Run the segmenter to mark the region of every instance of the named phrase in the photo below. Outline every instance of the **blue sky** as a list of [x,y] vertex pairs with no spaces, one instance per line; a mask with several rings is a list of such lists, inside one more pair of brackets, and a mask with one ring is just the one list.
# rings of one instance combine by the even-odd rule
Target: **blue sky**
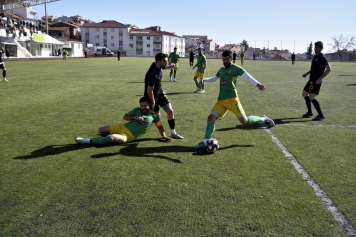
[[[104,20],[115,20],[122,23],[134,24],[141,28],[159,25],[164,31],[174,32],[179,35],[206,35],[221,45],[228,43],[239,43],[245,38],[251,46],[261,47],[280,48],[294,50],[294,41],[296,53],[306,52],[307,42],[322,40],[325,46],[324,52],[329,52],[328,44],[332,42],[330,37],[340,35],[349,36],[356,35],[356,19],[355,14],[356,0],[327,0],[319,1],[297,0],[293,1],[285,0],[250,0],[246,1],[230,0],[220,1],[216,0],[194,1],[185,0],[175,1],[158,1],[136,0],[127,1],[109,0],[102,1],[84,0],[60,0],[62,1],[47,4],[47,14],[59,17],[63,15],[69,16],[74,15],[79,15],[86,19],[90,19],[97,22]],[[36,7],[42,17],[44,14],[44,4]]]

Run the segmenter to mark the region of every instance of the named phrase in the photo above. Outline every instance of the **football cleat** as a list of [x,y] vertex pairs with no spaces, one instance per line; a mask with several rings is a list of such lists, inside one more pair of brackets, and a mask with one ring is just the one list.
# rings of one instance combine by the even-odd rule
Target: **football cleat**
[[85,144],[86,142],[86,138],[78,137],[76,139],[75,137],[75,142],[79,144]]
[[196,91],[193,92],[198,93],[201,91],[198,87]]
[[184,139],[184,137],[176,133],[177,134],[172,134],[172,136],[170,137],[177,139]]
[[175,79],[172,81],[177,82],[177,80]]
[[317,116],[311,120],[315,121],[318,121],[324,119],[325,119],[325,115],[319,115]]
[[274,121],[266,116],[264,115],[262,116],[263,120],[262,125],[264,128],[265,126],[274,127],[275,125]]
[[302,118],[307,118],[313,116],[313,112],[308,112],[304,114],[303,113]]
[[205,93],[205,90],[201,90],[200,93]]
[[195,149],[201,149],[206,148],[206,145],[203,141],[199,143],[196,145],[192,147]]

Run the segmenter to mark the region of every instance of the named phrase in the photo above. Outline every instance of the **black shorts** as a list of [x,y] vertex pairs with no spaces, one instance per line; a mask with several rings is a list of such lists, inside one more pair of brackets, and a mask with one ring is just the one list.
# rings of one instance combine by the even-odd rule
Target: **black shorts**
[[320,90],[321,86],[322,83],[318,84],[316,84],[316,81],[308,81],[304,88],[304,92],[305,90],[306,92],[318,95]]
[[[159,111],[159,107],[165,108],[164,109],[164,110],[168,109],[166,108],[170,102],[169,101],[165,94],[161,94],[163,95],[157,96],[159,97],[155,99],[155,107],[153,108],[154,112],[158,112]],[[151,102],[150,98],[146,96],[147,100],[151,103]]]
[[0,69],[2,69],[6,68],[5,63],[3,62],[1,63],[0,64]]
[[190,58],[190,62],[193,62],[194,60],[194,58]]

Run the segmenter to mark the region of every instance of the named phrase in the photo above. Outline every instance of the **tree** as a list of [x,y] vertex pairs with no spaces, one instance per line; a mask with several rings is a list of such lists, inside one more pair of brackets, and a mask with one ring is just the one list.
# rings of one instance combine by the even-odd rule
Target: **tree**
[[244,48],[245,53],[248,49],[249,47],[249,46],[246,40],[243,40],[241,44]]
[[342,34],[339,36],[332,37],[333,42],[332,44],[328,44],[333,48],[331,50],[335,52],[340,57],[340,61],[342,61],[342,52],[345,51],[350,50],[354,47],[356,46],[356,41],[355,36],[351,36],[350,38],[346,37],[345,38]]
[[311,41],[310,44],[308,48],[307,49],[306,56],[307,54],[307,58],[309,61],[312,57],[313,53],[313,45]]

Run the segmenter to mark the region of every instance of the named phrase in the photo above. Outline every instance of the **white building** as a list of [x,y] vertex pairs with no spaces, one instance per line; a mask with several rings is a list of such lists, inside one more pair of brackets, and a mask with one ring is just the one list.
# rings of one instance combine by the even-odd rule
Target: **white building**
[[127,55],[136,56],[153,56],[158,53],[161,52],[168,54],[173,51],[176,46],[177,52],[181,57],[185,57],[185,42],[184,38],[178,36],[173,33],[168,32],[164,31],[161,31],[160,27],[156,26],[155,27],[151,27],[144,29],[131,29],[129,33],[129,46],[127,51],[126,49]]
[[142,29],[138,29],[136,26],[128,24],[123,24],[113,20],[105,20],[99,23],[83,23],[81,32],[82,38],[86,45],[91,44],[94,46],[103,46],[115,52],[116,50],[126,51],[126,55],[131,56],[153,56],[157,53],[161,52],[168,53],[173,51],[174,47],[177,47],[177,51],[181,57],[184,57],[185,46],[185,42],[184,38],[178,36],[173,33],[162,31],[159,26]]
[[22,17],[26,19],[27,20],[38,20],[38,14],[37,9],[36,9],[33,7],[23,7],[25,8],[21,8],[15,9],[14,8],[13,13]]
[[113,20],[105,20],[99,23],[84,23],[81,27],[81,32],[82,40],[84,41],[85,45],[90,44],[94,46],[103,46],[108,48],[113,51],[121,50],[125,50],[124,47],[124,42],[128,42],[129,36],[129,30],[134,26],[126,24],[121,23]]

